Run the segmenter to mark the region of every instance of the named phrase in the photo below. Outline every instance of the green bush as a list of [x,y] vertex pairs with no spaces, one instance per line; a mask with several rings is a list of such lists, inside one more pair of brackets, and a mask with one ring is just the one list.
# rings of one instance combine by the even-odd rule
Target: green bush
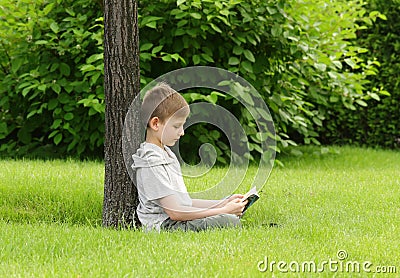
[[2,20],[0,26],[2,34],[0,39],[1,87],[0,115],[1,121],[0,128],[1,152],[13,155],[57,156],[62,155],[95,155],[102,149],[104,133],[104,96],[102,84],[103,76],[101,11],[95,1],[36,1],[24,0],[11,3],[5,1],[1,2],[0,16]]
[[[361,3],[357,1],[344,2],[340,1],[303,1],[261,0],[235,1],[163,0],[157,1],[141,0],[139,10],[141,79],[142,86],[160,75],[175,69],[193,65],[216,66],[238,74],[250,82],[262,95],[271,111],[277,132],[278,151],[290,145],[318,143],[318,133],[325,124],[329,111],[343,111],[366,105],[369,98],[379,98],[380,89],[376,89],[368,83],[369,76],[377,73],[377,62],[366,59],[362,56],[366,49],[355,44],[356,33],[366,28],[369,21],[374,21],[381,14],[373,12],[367,16]],[[0,29],[4,35],[0,38],[1,87],[0,116],[0,152],[12,155],[40,155],[83,156],[94,155],[101,156],[104,137],[103,50],[102,13],[96,1],[34,1],[25,0],[11,3],[2,2]],[[234,113],[245,128],[250,141],[252,156],[257,156],[262,151],[254,120],[232,97],[208,90],[186,92],[185,96],[190,103],[202,100],[222,105]],[[223,137],[218,129],[202,137],[206,132],[203,126],[199,125],[188,135],[193,147],[194,140],[211,140],[223,162],[229,157]]]
[[392,0],[370,0],[366,8],[369,13],[376,14],[376,10],[386,16],[372,23],[372,27],[358,32],[357,43],[368,50],[366,54],[370,58],[375,58],[380,64],[379,74],[368,77],[372,86],[388,91],[390,95],[380,97],[371,95],[371,100],[368,107],[359,107],[355,113],[347,113],[344,111],[338,110],[329,114],[326,127],[320,131],[321,140],[326,143],[341,144],[351,144],[367,146],[379,146],[389,148],[400,148],[400,123],[398,119],[400,118],[400,81],[398,76],[400,71],[400,36],[398,32],[400,28],[400,23],[398,19],[400,15],[400,2]]
[[[262,94],[272,114],[277,132],[278,150],[297,143],[318,144],[318,128],[323,125],[327,112],[333,109],[347,110],[366,105],[366,100],[371,96],[376,97],[380,90],[366,91],[367,77],[377,72],[377,62],[361,59],[361,54],[367,50],[354,44],[356,33],[378,17],[379,13],[365,16],[365,10],[358,1],[341,2],[311,1],[215,1],[171,1],[165,0],[155,3],[148,1],[141,1],[141,40],[142,76],[154,78],[168,71],[190,65],[211,65],[227,69],[244,77]],[[260,140],[256,138],[256,131],[254,121],[243,108],[238,108],[232,98],[215,94],[211,91],[204,91],[200,93],[187,93],[188,102],[203,100],[225,105],[238,116],[249,137],[253,154],[261,149],[256,147]],[[210,142],[209,136],[200,137],[202,126],[192,132],[198,135],[190,137],[189,149],[197,138],[203,138]],[[218,146],[221,136],[211,141],[219,153],[224,153],[222,148]]]

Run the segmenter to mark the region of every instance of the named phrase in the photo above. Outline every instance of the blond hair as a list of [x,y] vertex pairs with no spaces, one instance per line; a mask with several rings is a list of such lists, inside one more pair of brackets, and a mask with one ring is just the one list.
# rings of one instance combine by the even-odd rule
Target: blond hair
[[167,83],[161,82],[151,89],[147,91],[143,99],[141,110],[141,117],[142,123],[147,127],[149,122],[153,117],[157,117],[163,122],[171,116],[176,113],[179,115],[186,116],[189,114],[189,106],[185,99],[180,94],[170,87]]

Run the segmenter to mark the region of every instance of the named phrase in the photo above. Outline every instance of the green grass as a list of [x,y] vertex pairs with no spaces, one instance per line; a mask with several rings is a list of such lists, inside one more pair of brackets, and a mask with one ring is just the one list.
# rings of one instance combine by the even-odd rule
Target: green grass
[[[288,276],[278,270],[275,263],[273,271],[259,272],[257,264],[266,258],[270,261],[285,261],[293,267],[304,262],[314,261],[318,266],[329,259],[339,261],[345,266],[347,262],[372,262],[371,272],[378,266],[396,266],[396,274],[368,274],[374,276],[400,277],[400,152],[343,147],[333,148],[333,152],[323,155],[313,154],[312,149],[306,149],[305,156],[281,158],[286,168],[275,168],[263,190],[261,199],[248,211],[243,220],[244,229],[201,232],[147,233],[135,231],[105,229],[100,226],[103,189],[103,165],[98,162],[10,160],[0,160],[0,277],[255,277]],[[335,272],[326,265],[323,273],[288,272],[290,276],[346,277],[350,275],[364,278],[367,274],[361,269],[360,273]],[[226,169],[215,169],[205,178],[186,180],[189,186],[197,189],[211,184],[224,176]],[[337,259],[338,250],[345,250],[349,257],[342,261]],[[256,168],[251,167],[244,183],[255,173]],[[269,223],[278,223],[279,227],[269,227]]]

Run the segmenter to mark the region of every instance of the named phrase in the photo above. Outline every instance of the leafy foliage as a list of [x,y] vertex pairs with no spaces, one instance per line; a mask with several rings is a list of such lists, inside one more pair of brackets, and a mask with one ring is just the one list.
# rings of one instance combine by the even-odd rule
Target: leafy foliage
[[329,114],[327,125],[320,131],[320,135],[324,143],[345,144],[354,144],[368,146],[380,146],[388,148],[400,148],[400,123],[398,119],[400,118],[400,84],[399,80],[400,64],[400,58],[399,54],[400,48],[400,36],[397,31],[400,27],[398,19],[400,12],[400,2],[393,0],[386,1],[378,0],[371,0],[366,7],[369,14],[376,15],[378,12],[384,15],[376,21],[372,23],[372,27],[364,30],[360,30],[357,34],[357,43],[369,50],[364,55],[379,61],[380,67],[379,74],[368,77],[372,86],[383,89],[388,92],[384,95],[377,95],[373,93],[369,94],[370,101],[368,107],[359,107],[355,112],[350,114],[345,111],[339,110]]
[[15,154],[25,155],[29,153],[48,156],[57,155],[66,155],[97,154],[103,143],[103,133],[104,101],[102,84],[103,74],[102,49],[102,28],[100,14],[95,1],[36,1],[25,0],[12,3],[15,5],[1,5],[0,16],[2,20],[0,27],[3,35],[0,39],[1,87],[0,118],[2,119],[0,127],[0,137],[2,144],[0,151]]
[[[319,133],[329,134],[326,121],[332,111],[354,110],[359,106],[366,106],[370,99],[379,99],[385,88],[368,82],[377,72],[378,62],[364,54],[368,49],[356,45],[355,36],[382,15],[378,12],[367,14],[360,1],[331,1],[326,6],[325,1],[241,0],[224,1],[198,0],[163,0],[157,1],[141,0],[139,10],[141,81],[142,85],[169,71],[191,65],[217,66],[238,74],[250,82],[264,98],[272,114],[277,132],[278,151],[299,143],[318,144]],[[101,10],[97,1],[69,0],[37,1],[24,0],[2,6],[0,29],[3,35],[0,39],[0,119],[0,152],[15,155],[70,155],[75,156],[102,155],[104,122],[103,65],[102,46],[103,34]],[[235,114],[245,129],[250,141],[251,159],[259,156],[262,152],[254,118],[231,96],[210,90],[184,92],[188,102],[205,101],[222,105]],[[188,134],[188,144],[182,144],[183,151],[203,142],[214,144],[221,163],[228,161],[227,142],[220,130],[206,131],[205,126],[199,125]],[[247,98],[247,104],[251,104],[251,98]]]
[[[365,17],[365,11],[359,1],[350,1],[345,4],[339,1],[324,6],[324,1],[296,1],[289,3],[282,1],[178,1],[177,4],[165,0],[155,3],[140,1],[148,13],[142,13],[141,22],[141,57],[146,62],[142,66],[142,76],[154,78],[170,70],[190,65],[211,65],[227,69],[232,72],[237,73],[252,83],[263,96],[273,116],[277,131],[278,150],[300,142],[318,144],[318,127],[322,126],[327,113],[331,109],[354,110],[359,105],[365,105],[370,94],[376,95],[380,91],[366,92],[367,77],[377,72],[377,62],[364,60],[359,55],[367,50],[353,44],[357,32],[381,14]],[[261,142],[256,137],[257,132],[254,121],[243,107],[238,107],[233,98],[217,95],[211,91],[200,93],[191,93],[186,95],[189,102],[201,100],[225,105],[238,116],[250,139],[250,148],[254,150],[253,154],[261,149],[256,147]],[[224,153],[217,143],[221,141],[218,136],[212,143],[218,152]],[[207,137],[191,136],[190,142],[201,140]],[[322,6],[324,13],[320,12]]]

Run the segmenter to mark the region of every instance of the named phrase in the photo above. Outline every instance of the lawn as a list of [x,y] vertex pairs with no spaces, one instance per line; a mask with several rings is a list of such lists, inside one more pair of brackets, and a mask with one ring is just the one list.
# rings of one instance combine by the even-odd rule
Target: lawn
[[[285,167],[275,167],[262,192],[262,197],[243,217],[243,228],[236,230],[219,230],[196,233],[173,232],[145,233],[139,230],[114,230],[101,228],[101,218],[104,170],[101,162],[10,160],[0,160],[0,277],[256,277],[287,276],[343,277],[352,276],[400,277],[400,152],[344,147],[334,147],[329,153],[321,155],[317,148],[307,148],[302,157],[281,157]],[[187,180],[188,185],[197,188],[214,182],[226,172],[226,168],[216,168],[204,177]],[[245,179],[250,179],[257,169],[251,166]]]

